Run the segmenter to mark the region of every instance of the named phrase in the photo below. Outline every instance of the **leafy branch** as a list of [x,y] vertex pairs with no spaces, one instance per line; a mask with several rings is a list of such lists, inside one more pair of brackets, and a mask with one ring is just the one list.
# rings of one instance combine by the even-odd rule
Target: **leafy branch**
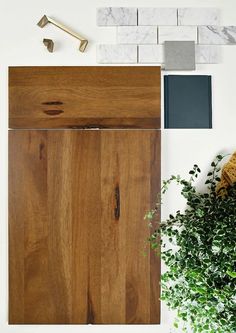
[[165,221],[161,221],[149,238],[151,249],[160,254],[167,267],[167,272],[162,275],[162,298],[171,309],[177,310],[178,318],[173,326],[178,327],[179,323],[183,323],[182,332],[187,331],[187,327],[191,326],[191,331],[195,333],[201,332],[208,333],[231,333],[236,332],[236,286],[235,282],[236,274],[236,235],[235,231],[236,217],[236,185],[228,188],[227,196],[222,197],[216,195],[216,185],[219,180],[220,164],[225,156],[218,155],[211,165],[211,169],[207,175],[206,183],[206,192],[200,193],[193,184],[201,172],[200,168],[195,164],[189,173],[190,177],[187,181],[179,176],[173,176],[164,181],[154,209],[148,212],[145,217],[152,228],[160,213],[160,208],[163,197],[169,188],[170,184],[174,182],[181,186],[180,194],[186,199],[187,207],[182,214],[179,210]]

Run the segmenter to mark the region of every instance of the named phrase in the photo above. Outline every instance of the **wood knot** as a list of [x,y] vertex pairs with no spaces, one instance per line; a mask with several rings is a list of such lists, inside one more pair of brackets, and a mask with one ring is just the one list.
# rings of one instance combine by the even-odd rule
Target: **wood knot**
[[117,184],[115,188],[114,194],[115,200],[114,216],[116,221],[118,221],[120,217],[120,191],[119,184]]
[[64,111],[62,110],[58,110],[52,109],[54,110],[44,110],[43,112],[48,115],[53,116],[58,115],[62,113],[64,113]]
[[43,158],[43,154],[45,146],[43,142],[42,141],[39,145],[39,159],[42,160]]
[[46,101],[48,102],[43,102],[42,105],[63,105],[63,102],[59,101]]

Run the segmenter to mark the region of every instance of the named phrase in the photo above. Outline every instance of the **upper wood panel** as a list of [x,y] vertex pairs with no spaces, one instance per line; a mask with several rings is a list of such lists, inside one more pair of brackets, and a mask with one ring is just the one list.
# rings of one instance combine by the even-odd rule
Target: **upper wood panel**
[[134,66],[104,66],[84,66],[82,67],[9,67],[9,128],[16,128],[113,128],[160,128],[160,67]]

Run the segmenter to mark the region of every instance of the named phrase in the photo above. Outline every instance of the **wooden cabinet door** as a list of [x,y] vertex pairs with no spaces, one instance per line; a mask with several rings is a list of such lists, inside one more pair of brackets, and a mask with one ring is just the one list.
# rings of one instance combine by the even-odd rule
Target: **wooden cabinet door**
[[126,324],[140,324],[159,323],[160,316],[159,299],[159,258],[149,251],[147,244],[149,229],[143,218],[145,213],[154,202],[159,188],[160,170],[160,132],[156,130],[10,130],[9,134],[9,284],[9,323],[14,324]]

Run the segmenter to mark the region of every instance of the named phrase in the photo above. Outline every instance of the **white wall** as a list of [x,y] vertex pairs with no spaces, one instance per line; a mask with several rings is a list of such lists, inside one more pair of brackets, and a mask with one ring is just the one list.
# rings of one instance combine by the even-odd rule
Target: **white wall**
[[[230,0],[82,0],[68,0],[64,1],[52,0],[42,0],[38,1],[26,0],[1,0],[0,5],[0,154],[1,158],[0,163],[0,202],[1,206],[0,241],[0,333],[6,333],[13,332],[17,333],[70,332],[108,332],[111,328],[107,326],[23,326],[8,326],[7,321],[7,298],[8,282],[7,249],[8,245],[7,234],[7,159],[8,95],[7,88],[8,84],[7,73],[8,66],[29,65],[96,65],[96,43],[115,43],[115,28],[96,28],[96,7],[107,6],[188,7],[217,7],[222,9],[222,24],[229,25],[236,25],[236,0]],[[162,130],[162,177],[165,178],[172,174],[187,175],[188,171],[194,163],[198,163],[205,173],[211,160],[219,152],[232,152],[236,147],[236,46],[223,46],[222,51],[222,64],[198,66],[196,73],[209,74],[213,76],[213,120],[214,130]],[[49,25],[41,30],[36,24],[44,13],[60,19],[89,38],[90,44],[87,53],[83,54],[76,50],[78,44],[76,40],[67,36],[62,32]],[[163,305],[162,314],[162,324],[158,326],[113,326],[112,330],[116,332],[133,330],[137,332],[158,333],[166,333],[170,331],[172,316]],[[176,194],[174,186],[166,198],[166,202],[163,208],[163,218],[175,209],[184,207],[184,203]],[[55,53],[51,54],[46,51],[41,41],[44,37],[54,39],[56,43]]]

